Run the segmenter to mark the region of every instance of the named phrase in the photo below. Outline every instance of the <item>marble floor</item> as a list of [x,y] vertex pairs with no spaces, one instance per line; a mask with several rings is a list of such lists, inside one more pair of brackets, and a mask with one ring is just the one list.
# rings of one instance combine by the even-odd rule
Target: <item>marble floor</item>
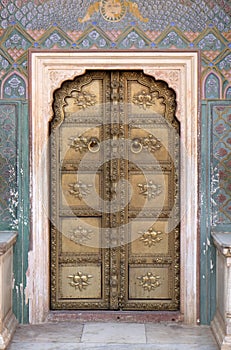
[[50,323],[39,325],[19,325],[8,350],[80,350],[84,349],[105,350],[147,350],[145,349],[155,350],[218,350],[217,346],[210,328],[206,326],[188,326],[175,323],[174,324],[160,323],[162,324],[144,323],[91,322],[83,324],[75,322],[61,322],[57,323]]

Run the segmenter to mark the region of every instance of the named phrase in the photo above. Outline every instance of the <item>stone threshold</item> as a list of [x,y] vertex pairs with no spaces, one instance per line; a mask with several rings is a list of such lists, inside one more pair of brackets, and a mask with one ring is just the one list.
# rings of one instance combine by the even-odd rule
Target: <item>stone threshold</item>
[[208,326],[193,326],[176,323],[139,323],[129,322],[125,323],[119,322],[89,322],[83,323],[72,321],[70,322],[59,322],[47,323],[36,325],[19,325],[12,342],[8,350],[91,350],[128,350],[209,350],[218,350],[212,332]]
[[130,322],[137,323],[141,322],[143,323],[150,322],[154,323],[165,322],[174,322],[178,323],[183,322],[183,315],[178,311],[108,311],[102,310],[98,311],[50,311],[47,318],[46,322],[55,322],[72,321],[74,320],[81,323],[88,322],[108,322],[112,321],[121,322]]

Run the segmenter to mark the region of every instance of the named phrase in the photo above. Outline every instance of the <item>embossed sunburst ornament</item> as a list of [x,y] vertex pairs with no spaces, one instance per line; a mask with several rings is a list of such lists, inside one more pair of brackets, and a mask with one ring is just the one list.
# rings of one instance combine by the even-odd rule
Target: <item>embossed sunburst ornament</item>
[[141,240],[144,244],[144,245],[149,247],[153,246],[158,243],[162,241],[164,239],[160,236],[163,234],[161,231],[155,231],[151,226],[147,231],[138,233],[142,235],[140,238],[140,242]]
[[90,188],[93,186],[90,184],[86,184],[81,181],[76,181],[78,182],[67,185],[70,187],[69,194],[79,199],[79,200],[83,200],[81,199],[86,196],[90,193]]
[[69,231],[67,235],[68,236],[70,240],[74,241],[76,243],[82,244],[86,244],[87,242],[88,241],[92,239],[92,230],[89,230],[81,226],[78,226],[78,227]]
[[81,272],[77,272],[76,274],[70,275],[67,277],[73,280],[72,281],[68,283],[73,287],[75,287],[75,289],[79,289],[81,291],[87,287],[90,283],[89,284],[89,279],[93,277],[92,275],[84,274]]
[[71,142],[70,143],[70,148],[71,148],[75,149],[76,153],[78,150],[81,154],[82,153],[88,149],[88,139],[85,137],[81,135],[80,136],[72,137],[69,138]]
[[82,91],[80,92],[74,91],[72,92],[72,96],[75,100],[76,98],[76,103],[81,109],[85,109],[88,107],[90,107],[96,104],[96,96],[93,94],[87,91]]
[[84,110],[91,107],[95,105],[97,101],[96,96],[89,91],[79,91],[73,90],[69,95],[65,97],[65,101],[64,110],[66,113],[70,113],[77,112],[79,109]]
[[159,97],[159,93],[156,91],[148,93],[149,92],[144,91],[140,91],[139,93],[133,96],[133,103],[137,105],[145,110],[155,105],[161,107],[162,111],[164,111],[165,107],[163,104],[163,98]]
[[157,197],[158,196],[162,193],[162,186],[158,184],[153,183],[153,181],[151,180],[147,182],[149,183],[140,184],[136,185],[140,188],[140,194],[141,194],[149,200],[150,200]]
[[153,273],[152,272],[148,272],[147,274],[136,278],[140,280],[140,286],[142,286],[145,290],[150,291],[155,289],[161,285],[160,278],[160,276],[158,275],[153,275]]

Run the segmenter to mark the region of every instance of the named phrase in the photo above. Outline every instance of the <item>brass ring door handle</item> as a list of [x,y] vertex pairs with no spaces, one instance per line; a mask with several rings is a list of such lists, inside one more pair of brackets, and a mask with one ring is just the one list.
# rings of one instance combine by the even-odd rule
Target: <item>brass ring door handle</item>
[[139,153],[141,152],[143,147],[140,139],[138,138],[134,138],[131,143],[131,151],[134,153]]
[[97,139],[99,138],[93,137],[89,140],[88,145],[88,150],[93,153],[95,153],[99,151],[100,149],[100,141]]

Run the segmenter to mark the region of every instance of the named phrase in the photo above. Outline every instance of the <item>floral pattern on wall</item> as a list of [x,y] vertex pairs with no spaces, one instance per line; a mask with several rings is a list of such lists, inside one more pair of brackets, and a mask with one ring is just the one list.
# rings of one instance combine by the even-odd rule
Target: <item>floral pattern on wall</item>
[[229,224],[231,221],[231,150],[231,102],[230,105],[213,105],[211,111],[212,115],[213,127],[212,141],[213,149],[212,172],[212,211],[213,215],[212,220],[213,225],[220,224]]
[[16,106],[13,104],[0,104],[0,228],[5,229],[16,228],[17,224],[17,215],[16,211],[17,207],[17,200],[16,177],[16,154],[17,150],[16,143]]

